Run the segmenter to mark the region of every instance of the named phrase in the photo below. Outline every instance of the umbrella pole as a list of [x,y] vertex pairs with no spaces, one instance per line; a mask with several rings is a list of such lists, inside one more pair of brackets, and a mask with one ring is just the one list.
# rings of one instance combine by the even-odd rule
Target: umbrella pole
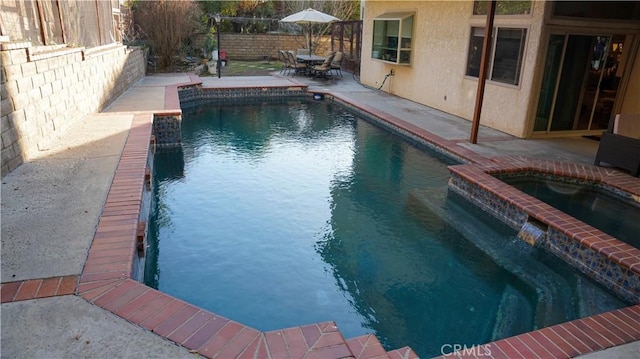
[[312,47],[312,27],[310,23],[309,24],[309,37],[308,41],[309,49],[309,56],[311,59]]

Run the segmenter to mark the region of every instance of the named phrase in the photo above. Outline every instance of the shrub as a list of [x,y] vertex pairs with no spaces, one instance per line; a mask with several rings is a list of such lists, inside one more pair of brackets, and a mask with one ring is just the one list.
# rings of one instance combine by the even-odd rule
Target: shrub
[[159,57],[159,67],[165,69],[171,65],[173,58],[178,52],[182,45],[184,40],[187,39],[195,32],[199,25],[199,8],[195,2],[191,0],[172,1],[170,0],[157,0],[155,1],[144,1],[136,2],[134,9],[134,13],[135,19],[141,30],[145,35],[154,54]]

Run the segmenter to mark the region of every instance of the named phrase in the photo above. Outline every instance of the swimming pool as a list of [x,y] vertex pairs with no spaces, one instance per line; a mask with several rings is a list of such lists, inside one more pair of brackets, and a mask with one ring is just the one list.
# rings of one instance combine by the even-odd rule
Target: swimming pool
[[150,227],[150,244],[145,275],[147,284],[196,305],[264,331],[334,319],[346,338],[374,332],[388,349],[408,345],[423,357],[439,355],[443,344],[478,344],[626,305],[552,257],[519,241],[514,232],[447,192],[448,169],[451,160],[412,145],[329,102],[290,101],[282,104],[197,106],[184,110],[182,128],[182,150],[156,153],[154,172],[156,195]]

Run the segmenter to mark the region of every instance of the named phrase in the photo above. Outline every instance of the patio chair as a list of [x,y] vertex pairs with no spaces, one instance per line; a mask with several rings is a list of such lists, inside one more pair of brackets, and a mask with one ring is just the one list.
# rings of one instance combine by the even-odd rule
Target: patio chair
[[313,74],[317,76],[322,75],[322,77],[327,78],[327,74],[331,69],[331,65],[333,60],[335,56],[335,53],[331,53],[325,60],[321,65],[317,65],[312,68],[312,70]]
[[294,70],[294,75],[296,74],[303,73],[307,73],[308,68],[306,64],[297,62],[295,54],[291,51],[287,51],[286,53],[289,64],[291,70]]
[[278,57],[282,65],[280,72],[280,74],[286,74],[291,70],[291,66],[289,62],[288,57],[283,50],[278,50]]
[[632,176],[638,177],[640,174],[640,114],[617,114],[614,119],[610,122],[607,130],[602,134],[594,163],[599,166],[602,161],[613,166],[628,170]]
[[341,69],[343,60],[344,58],[344,53],[342,52],[336,52],[332,62],[331,63],[331,71],[333,71],[337,74],[339,73],[340,77],[343,77]]

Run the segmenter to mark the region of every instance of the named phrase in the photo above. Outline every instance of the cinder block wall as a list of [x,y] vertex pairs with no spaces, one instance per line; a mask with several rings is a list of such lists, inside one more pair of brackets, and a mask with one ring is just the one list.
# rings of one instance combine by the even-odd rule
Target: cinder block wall
[[[294,50],[307,47],[303,36],[298,36],[287,34],[247,34],[221,33],[221,50],[227,51],[227,54],[230,61],[237,60],[263,60],[264,56],[268,56],[272,59],[278,59],[278,50]],[[329,36],[323,36],[318,47],[313,49],[315,53],[321,55],[326,51],[330,50],[331,46]]]
[[60,47],[35,48],[28,43],[2,43],[0,53],[2,62],[1,81],[1,173],[3,177],[25,161],[36,156],[54,136],[64,131],[72,124],[88,114],[99,111],[115,99],[145,74],[145,52],[137,48],[129,48],[116,44],[91,49]]

